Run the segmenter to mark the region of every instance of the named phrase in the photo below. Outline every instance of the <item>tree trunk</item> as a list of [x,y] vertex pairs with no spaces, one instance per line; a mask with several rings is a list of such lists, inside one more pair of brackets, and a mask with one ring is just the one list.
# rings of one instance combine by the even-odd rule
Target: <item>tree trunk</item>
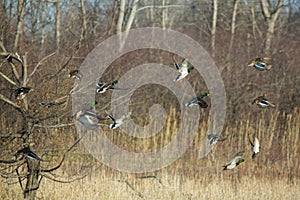
[[19,40],[23,37],[24,31],[24,17],[26,2],[26,0],[18,0],[18,4],[17,13],[18,16],[17,29],[14,42],[14,51],[18,51],[17,50],[19,44]]
[[125,27],[125,31],[129,31],[133,23],[133,21],[135,17],[137,8],[137,3],[138,5],[139,0],[134,0],[132,4],[132,8],[130,14],[130,15],[127,22]]
[[236,18],[237,11],[238,5],[239,0],[235,0],[234,2],[234,6],[232,15],[231,28],[231,36],[229,48],[227,58],[230,58],[233,45],[234,41],[235,32]]
[[218,0],[213,0],[213,13],[212,28],[211,32],[212,36],[211,40],[211,44],[212,58],[216,57],[215,56],[215,40],[216,28],[217,22],[218,6]]
[[131,7],[131,11],[126,24],[125,26],[125,30],[124,31],[126,32],[123,38],[121,38],[121,49],[123,48],[129,32],[128,31],[130,30],[133,23],[133,21],[135,17],[137,8],[137,3],[138,5],[139,0],[134,0],[132,3]]
[[124,18],[125,8],[125,0],[121,0],[120,3],[119,15],[117,25],[117,34],[120,34],[122,31],[122,27]]
[[36,196],[36,193],[39,187],[39,178],[40,166],[40,162],[36,160],[32,160],[28,159],[27,162],[27,166],[28,174],[26,180],[26,186],[24,192],[24,199],[29,200],[34,200]]
[[3,5],[2,1],[0,1],[0,19],[2,20],[2,24],[3,28],[2,27],[1,33],[0,40],[3,41],[6,39],[6,35],[7,29],[6,31],[7,23],[6,10],[5,6],[6,7],[5,3],[6,3],[5,1]]
[[83,27],[81,35],[82,39],[81,37],[82,40],[85,36],[87,32],[87,18],[85,5],[84,1],[85,3],[85,0],[81,0],[81,4],[82,20],[82,25]]
[[165,4],[165,0],[162,0],[162,18],[160,19],[162,19],[161,23],[162,25],[162,29],[166,29],[166,11]]
[[[263,14],[267,22],[267,26],[268,26],[267,30],[266,39],[264,45],[264,53],[266,56],[270,56],[272,52],[271,53],[271,48],[272,42],[274,35],[275,24],[278,17],[280,13],[280,11],[283,5],[283,0],[279,0],[277,6],[271,12],[267,6],[267,0],[261,0],[261,9],[262,7]],[[269,5],[271,8],[272,9],[273,5]]]
[[113,13],[112,19],[109,31],[108,32],[109,35],[113,33],[115,31],[117,16],[118,4],[118,0],[114,0]]
[[56,5],[56,26],[55,24],[56,28],[55,32],[56,40],[56,47],[58,52],[59,52],[60,46],[60,21],[61,15],[60,4],[60,0],[57,0]]
[[41,15],[41,39],[40,52],[45,52],[44,47],[46,36],[45,26],[46,20],[46,10],[47,4],[45,0],[43,3],[42,1],[41,10],[42,8]]

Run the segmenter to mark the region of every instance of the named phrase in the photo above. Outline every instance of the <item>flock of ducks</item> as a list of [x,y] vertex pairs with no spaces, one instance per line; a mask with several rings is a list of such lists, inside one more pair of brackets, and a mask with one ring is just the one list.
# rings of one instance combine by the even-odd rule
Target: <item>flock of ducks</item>
[[[119,118],[116,118],[110,114],[106,111],[107,118],[102,118],[98,117],[95,111],[95,105],[98,103],[94,100],[89,108],[77,111],[73,116],[74,119],[80,123],[87,129],[91,129],[96,127],[100,125],[98,121],[108,119],[112,121],[108,126],[111,129],[115,129],[121,126],[125,120],[129,117],[131,113],[125,114]],[[195,68],[188,65],[188,60],[184,59],[180,66],[175,60],[173,56],[174,65],[179,74],[175,77],[173,81],[177,82],[185,78]],[[211,95],[207,91],[198,96],[194,97],[185,104],[186,107],[198,106],[202,108],[207,108],[209,104],[203,99]],[[257,70],[262,71],[266,70],[270,70],[272,66],[267,62],[271,60],[270,58],[257,58],[248,63],[248,67],[253,67]],[[111,90],[127,90],[125,89],[115,87],[119,80],[115,80],[111,82],[102,82],[100,81],[96,84],[97,88],[95,92],[101,94]],[[223,166],[223,170],[231,170],[240,164],[244,162],[244,152],[238,152],[228,163]],[[265,93],[264,95],[258,97],[253,100],[252,104],[255,104],[258,108],[262,109],[268,107],[275,107],[275,105],[268,100]],[[35,154],[35,153],[30,150],[28,146],[16,152],[15,157],[16,159],[21,155],[28,158],[33,159],[40,161],[44,161]],[[28,87],[21,87],[15,90],[16,103],[20,104],[25,96],[32,89]],[[253,142],[249,139],[252,149],[252,158],[254,159],[259,152],[259,141],[256,136]],[[218,141],[225,140],[216,135],[209,134],[207,138],[211,146],[216,145]],[[72,78],[81,79],[82,75],[79,70],[74,70],[69,72],[68,77]],[[42,106],[47,107],[51,107],[60,104],[52,102],[48,103],[41,101],[37,102]]]
[[[252,67],[259,71],[263,71],[267,70],[268,72],[271,68],[273,66],[267,62],[271,60],[271,58],[262,58],[258,57],[254,60],[250,61],[247,65],[247,66]],[[223,170],[231,170],[233,169],[245,161],[244,156],[245,152],[241,151],[241,152],[236,153],[234,157],[227,163],[223,166]],[[269,107],[273,108],[276,106],[268,100],[265,93],[263,95],[256,98],[252,101],[252,104],[254,104],[259,108],[261,109]],[[257,137],[255,137],[253,143],[249,137],[249,142],[251,146],[252,152],[252,159],[254,159],[257,154],[258,154],[260,150],[260,146],[259,141]],[[210,145],[214,145],[220,140],[219,136],[208,135],[208,138]]]

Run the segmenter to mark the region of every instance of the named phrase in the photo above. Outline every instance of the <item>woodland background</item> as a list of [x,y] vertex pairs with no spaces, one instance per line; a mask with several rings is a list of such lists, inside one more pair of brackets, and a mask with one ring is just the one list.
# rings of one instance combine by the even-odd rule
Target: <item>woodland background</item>
[[[0,33],[0,163],[0,199],[7,199],[110,199],[284,199],[299,199],[300,155],[299,135],[300,125],[299,95],[300,91],[300,0],[234,0],[230,1],[210,0],[97,0],[93,1],[47,0],[30,1],[26,0],[0,0]],[[186,153],[174,163],[158,171],[144,174],[128,174],[115,171],[95,160],[85,149],[78,139],[71,112],[71,96],[74,80],[67,77],[69,70],[78,69],[88,53],[102,41],[115,34],[138,27],[157,27],[179,31],[198,41],[211,55],[220,70],[225,86],[227,98],[227,114],[226,123],[222,135],[228,139],[219,143],[207,157],[199,160],[200,143],[206,134],[210,113],[209,109],[201,109],[201,117],[199,133]],[[107,136],[116,144],[128,150],[140,152],[158,149],[167,144],[175,134],[181,119],[178,117],[179,103],[173,94],[163,87],[148,85],[136,91],[131,100],[132,117],[137,124],[144,125],[149,122],[149,117],[145,114],[151,105],[158,103],[164,106],[168,114],[167,122],[160,134],[150,139],[136,139],[116,130],[112,133],[107,129]],[[144,49],[129,53],[117,59],[102,78],[107,81],[118,79],[127,71],[135,66],[146,63],[161,63],[172,67],[172,53],[152,49]],[[14,153],[25,145],[31,145],[31,150],[49,162],[23,161],[13,161]],[[221,166],[228,162],[236,152],[242,150],[247,151],[246,162],[231,172],[223,172]],[[272,70],[260,72],[247,66],[247,62],[257,56],[272,57]],[[268,98],[276,105],[275,109],[261,110],[250,104],[254,98],[266,93]],[[200,73],[192,73],[186,78],[199,94],[207,89]],[[14,90],[20,86],[33,88],[19,106],[15,102]],[[248,140],[256,135],[261,142],[261,151],[255,160],[251,160],[251,147]],[[63,103],[49,108],[42,107],[37,103],[41,101]],[[110,101],[110,92],[102,98],[97,98],[101,105]],[[23,63],[8,58],[19,55]],[[105,108],[97,107],[100,112]]]

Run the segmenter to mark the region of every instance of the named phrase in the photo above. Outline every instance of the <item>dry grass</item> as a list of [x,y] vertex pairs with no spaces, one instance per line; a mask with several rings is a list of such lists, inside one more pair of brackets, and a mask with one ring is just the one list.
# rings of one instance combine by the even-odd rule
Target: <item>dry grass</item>
[[[42,184],[36,199],[91,199],[103,199],[112,200],[133,199],[177,199],[181,200],[188,199],[273,199],[283,199],[296,200],[300,198],[299,182],[292,184],[287,184],[287,180],[268,180],[246,177],[237,180],[236,174],[224,174],[219,179],[204,183],[200,180],[196,179],[186,179],[183,174],[174,176],[165,173],[161,175],[161,183],[154,179],[136,179],[129,175],[128,179],[133,185],[136,190],[141,193],[142,197],[138,196],[138,193],[129,188],[125,183],[119,182],[110,177],[103,176],[98,170],[95,175],[89,178],[68,184],[55,183],[46,179]],[[8,186],[1,183],[1,199],[21,199],[22,195],[18,186]]]
[[[240,120],[226,126],[223,135],[228,139],[219,143],[208,156],[202,159],[198,159],[198,154],[200,150],[200,144],[205,136],[209,121],[206,116],[200,123],[199,129],[193,143],[184,155],[174,163],[154,173],[141,174],[124,174],[125,180],[118,172],[96,162],[89,175],[84,179],[67,184],[59,183],[44,179],[38,191],[37,199],[152,199],[261,199],[300,199],[299,180],[300,174],[299,159],[300,147],[299,143],[300,117],[300,110],[296,108],[289,114],[275,110],[259,111],[240,117]],[[135,144],[127,150],[145,152],[155,149],[159,149],[170,141],[178,129],[178,123],[174,109],[170,109],[169,117],[161,135],[147,140],[136,140],[132,137],[117,136],[119,132],[114,132],[115,137],[110,138],[114,143],[125,147],[129,144]],[[86,166],[94,161],[81,144],[77,149],[69,154],[67,160],[60,170],[60,174],[68,175],[75,174],[84,165]],[[16,180],[15,184],[0,183],[0,199],[22,199],[22,193]],[[246,152],[246,162],[239,166],[234,171],[226,172],[222,171],[222,167],[236,152],[242,150]],[[261,152],[253,161],[251,158],[251,149],[248,139],[255,135],[259,138],[261,145]],[[140,179],[141,175],[154,175],[158,178]],[[127,185],[124,180],[129,181]],[[205,112],[201,111],[204,117]]]

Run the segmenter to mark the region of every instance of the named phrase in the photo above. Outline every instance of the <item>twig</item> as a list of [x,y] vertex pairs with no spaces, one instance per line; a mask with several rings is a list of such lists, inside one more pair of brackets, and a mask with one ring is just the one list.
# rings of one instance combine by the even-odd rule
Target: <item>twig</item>
[[66,156],[66,152],[67,153],[73,149],[80,141],[85,135],[87,133],[85,132],[81,137],[77,139],[71,147],[64,152],[63,157],[61,161],[57,166],[50,169],[42,170],[40,171],[43,172],[51,172],[57,170],[59,167],[60,169],[60,167],[64,161]]
[[46,60],[50,57],[56,54],[56,52],[55,52],[53,53],[52,53],[48,55],[41,59],[38,63],[34,68],[33,70],[28,77],[30,78],[30,77],[34,75],[34,74],[40,65],[42,65],[45,60]]
[[141,198],[145,199],[141,192],[137,191],[132,185],[132,183],[131,185],[127,179],[126,180],[122,172],[120,170],[120,172],[122,179],[118,179],[115,181],[122,182],[126,183],[126,184],[130,189],[136,193],[137,193],[137,195]]
[[21,178],[19,173],[17,168],[16,171],[18,178],[19,183],[22,190],[23,191],[24,191]]
[[15,86],[17,86],[17,84],[12,80],[4,74],[1,72],[0,71],[0,76],[1,76],[10,83]]
[[51,177],[45,174],[42,174],[42,176],[49,179],[50,180],[61,183],[69,183],[73,182],[77,180],[80,180],[86,177],[87,175],[87,174],[83,176],[76,178],[73,179],[68,181],[63,180],[59,180]]

